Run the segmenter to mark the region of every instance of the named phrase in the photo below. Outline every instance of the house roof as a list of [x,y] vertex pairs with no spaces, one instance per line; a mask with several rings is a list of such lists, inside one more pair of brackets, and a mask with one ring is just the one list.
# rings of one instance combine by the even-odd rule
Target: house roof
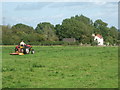
[[103,38],[102,35],[98,34],[96,36],[100,38]]

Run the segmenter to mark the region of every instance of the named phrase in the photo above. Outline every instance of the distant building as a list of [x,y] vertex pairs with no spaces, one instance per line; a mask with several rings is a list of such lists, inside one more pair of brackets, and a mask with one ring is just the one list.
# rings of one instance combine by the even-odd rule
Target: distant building
[[76,42],[76,39],[74,38],[64,38],[63,41],[66,42]]
[[104,42],[102,35],[98,34],[94,35],[96,34],[92,34],[93,38],[94,36],[94,41],[97,41],[98,43],[98,45],[105,45],[103,44]]

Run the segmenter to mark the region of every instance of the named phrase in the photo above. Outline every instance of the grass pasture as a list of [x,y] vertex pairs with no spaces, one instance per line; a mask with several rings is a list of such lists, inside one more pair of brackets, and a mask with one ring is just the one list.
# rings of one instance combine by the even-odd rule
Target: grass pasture
[[32,46],[35,50],[35,54],[29,54],[21,56],[15,55],[9,55],[12,49],[13,53],[14,51],[14,47],[16,46],[3,46],[2,49],[2,82],[3,88],[117,88],[118,86],[118,52],[117,47],[90,47],[70,46],[37,46],[39,47]]

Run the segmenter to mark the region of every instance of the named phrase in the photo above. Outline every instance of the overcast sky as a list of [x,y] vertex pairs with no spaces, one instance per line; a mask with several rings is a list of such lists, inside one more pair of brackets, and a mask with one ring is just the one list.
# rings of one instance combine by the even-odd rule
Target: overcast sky
[[[72,17],[70,16],[80,15],[84,15],[88,17],[94,21],[98,19],[102,19],[104,22],[108,23],[108,25],[109,27],[114,26],[117,28],[118,28],[118,2],[3,2],[2,5],[2,14],[3,24],[16,25],[14,24],[21,23],[32,26],[35,28],[38,23],[43,22],[50,22],[50,23],[55,25],[57,24],[61,24],[61,23],[63,20],[64,19]],[[1,22],[0,24],[2,24]]]

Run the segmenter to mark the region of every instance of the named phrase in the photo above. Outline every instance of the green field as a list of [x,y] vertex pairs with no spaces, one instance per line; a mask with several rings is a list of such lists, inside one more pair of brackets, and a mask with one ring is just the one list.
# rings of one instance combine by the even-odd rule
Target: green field
[[35,54],[29,54],[21,56],[14,55],[9,55],[9,53],[13,51],[14,53],[14,46],[3,46],[2,55],[2,73],[3,71],[2,80],[3,88],[117,88],[118,86],[118,47],[91,47],[71,46],[41,46],[37,47],[33,46],[35,50]]

